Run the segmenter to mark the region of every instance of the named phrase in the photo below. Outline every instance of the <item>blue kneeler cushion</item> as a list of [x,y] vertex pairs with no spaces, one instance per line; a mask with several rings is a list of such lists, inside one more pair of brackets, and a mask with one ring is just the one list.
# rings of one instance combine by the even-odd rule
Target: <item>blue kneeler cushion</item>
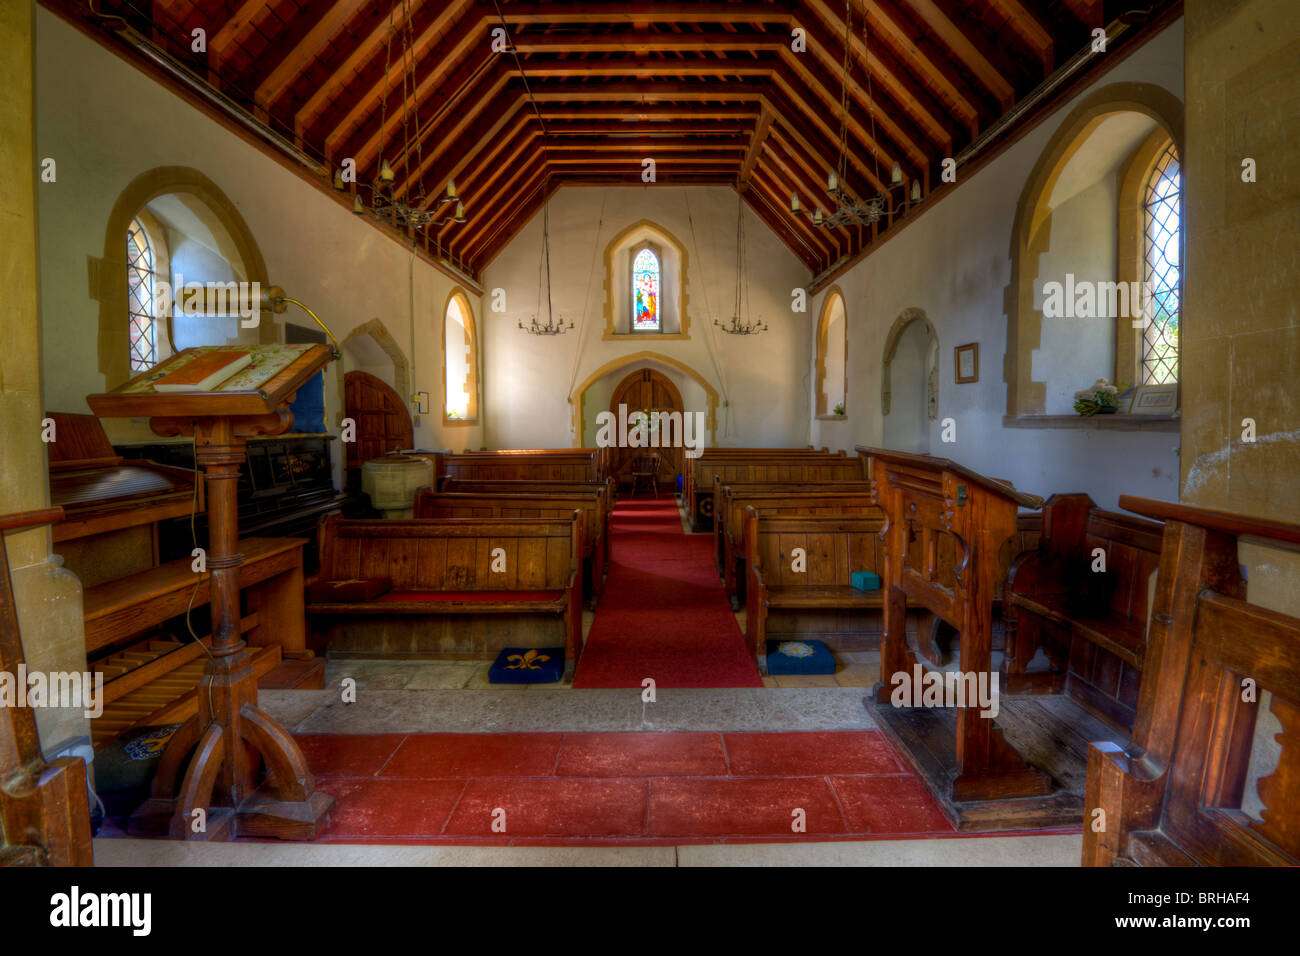
[[526,684],[559,682],[563,677],[565,660],[565,647],[551,648],[506,648],[501,651],[489,671],[489,682],[495,684]]
[[851,577],[851,586],[856,589],[867,591],[879,590],[882,584],[881,579],[878,575],[868,572],[852,572]]
[[823,642],[814,640],[799,640],[781,641],[773,640],[767,642],[767,667],[770,675],[833,674],[837,671],[835,658]]

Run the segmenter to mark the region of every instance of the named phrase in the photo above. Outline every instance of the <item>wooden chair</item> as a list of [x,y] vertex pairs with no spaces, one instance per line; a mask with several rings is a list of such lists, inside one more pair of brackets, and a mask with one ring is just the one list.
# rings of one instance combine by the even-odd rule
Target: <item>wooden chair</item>
[[[1300,864],[1300,750],[1295,741],[1300,719],[1300,620],[1248,602],[1239,568],[1238,539],[1294,550],[1300,545],[1300,526],[1122,495],[1119,507],[1166,523],[1132,744],[1093,743],[1089,753],[1084,823],[1083,865],[1195,865],[1228,866]],[[1282,727],[1277,767],[1258,781],[1257,793],[1264,807],[1258,820],[1243,811],[1258,713],[1264,692],[1271,693],[1270,710]]]
[[643,480],[648,482],[655,498],[657,498],[657,485],[662,462],[661,456],[657,453],[637,455],[633,460],[631,467],[631,472],[633,480],[632,495],[635,496],[640,485]]

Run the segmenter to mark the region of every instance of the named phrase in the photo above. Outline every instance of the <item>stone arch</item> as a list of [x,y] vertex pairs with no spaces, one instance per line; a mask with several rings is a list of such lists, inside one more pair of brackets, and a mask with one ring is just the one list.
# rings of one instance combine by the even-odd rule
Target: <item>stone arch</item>
[[340,351],[346,348],[348,344],[363,336],[369,336],[392,361],[394,368],[393,388],[406,401],[410,396],[409,364],[407,359],[394,338],[380,319],[376,317],[352,329],[340,343]]
[[931,359],[927,366],[927,394],[928,418],[932,421],[937,419],[939,381],[937,373],[939,336],[924,310],[917,308],[906,308],[898,315],[887,336],[882,359],[882,378],[881,411],[882,416],[890,415],[892,390],[891,381],[891,366],[902,334],[914,321],[924,324],[932,343]]
[[1032,359],[1042,340],[1042,312],[1035,308],[1033,284],[1040,256],[1050,248],[1051,211],[1047,204],[1056,182],[1071,157],[1104,119],[1116,113],[1137,112],[1153,118],[1175,144],[1179,155],[1183,155],[1184,104],[1163,87],[1147,83],[1124,82],[1107,85],[1085,98],[1057,128],[1028,177],[1020,197],[1013,224],[1010,250],[1011,276],[1003,298],[1007,319],[1007,336],[1003,378],[1007,385],[1007,415],[1012,416],[1044,414],[1046,403],[1046,383],[1032,381]]
[[[91,295],[100,302],[98,339],[99,371],[105,375],[106,388],[113,389],[130,378],[129,337],[126,309],[128,283],[124,259],[124,241],[132,220],[151,200],[173,194],[191,195],[200,200],[231,239],[245,274],[245,281],[258,282],[264,290],[270,285],[264,258],[247,224],[232,201],[211,179],[196,169],[180,166],[166,166],[148,170],[135,177],[117,198],[106,222],[103,256],[92,266]],[[278,339],[275,322],[260,323],[259,342],[272,343]],[[171,338],[170,319],[167,332]]]
[[[843,391],[843,400],[847,411],[847,347],[848,343],[847,302],[839,286],[831,286],[824,299],[817,327],[815,370],[816,391],[814,401],[814,412],[817,417],[833,415],[833,406],[830,406],[830,397],[824,393],[827,375],[827,358],[829,347],[829,324],[834,311],[834,306],[838,301],[844,324]],[[833,416],[840,419],[845,416]]]
[[[609,241],[604,250],[604,316],[605,324],[604,339],[625,339],[636,336],[652,336],[658,341],[689,340],[688,284],[689,256],[685,245],[663,226],[649,219],[641,219],[622,230]],[[656,251],[660,258],[661,276],[664,275],[664,251],[671,248],[679,263],[676,280],[676,305],[680,330],[674,333],[656,332],[632,333],[615,333],[615,319],[619,300],[618,282],[615,272],[615,256],[629,237],[644,230],[654,236],[660,246]]]
[[647,350],[616,358],[593,370],[570,395],[569,401],[573,408],[574,447],[580,447],[585,430],[585,422],[583,416],[583,399],[588,388],[598,380],[610,373],[648,360],[662,363],[679,371],[693,379],[705,390],[707,403],[706,425],[708,432],[710,445],[716,444],[716,425],[719,394],[710,382],[688,365],[661,353]]

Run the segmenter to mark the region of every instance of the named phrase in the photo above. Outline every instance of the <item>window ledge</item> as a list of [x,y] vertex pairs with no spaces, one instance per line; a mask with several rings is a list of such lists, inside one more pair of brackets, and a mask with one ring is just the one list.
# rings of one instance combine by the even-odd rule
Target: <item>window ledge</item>
[[847,415],[825,414],[820,414],[815,416],[816,420],[823,421],[843,421],[847,420]]
[[1101,414],[1092,416],[1071,415],[1039,415],[1003,416],[1003,426],[1009,428],[1074,429],[1165,432],[1170,433],[1179,433],[1181,429],[1181,417],[1174,415]]
[[689,340],[690,336],[684,332],[677,332],[673,333],[644,331],[640,332],[622,332],[606,331],[602,339],[607,341],[636,338],[640,339],[671,340]]

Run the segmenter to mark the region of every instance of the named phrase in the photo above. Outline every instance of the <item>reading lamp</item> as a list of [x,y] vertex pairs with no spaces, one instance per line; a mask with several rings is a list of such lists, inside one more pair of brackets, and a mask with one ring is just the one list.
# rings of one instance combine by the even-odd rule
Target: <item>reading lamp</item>
[[339,360],[342,356],[340,344],[332,332],[316,315],[308,306],[295,298],[287,296],[285,292],[281,287],[272,285],[261,292],[258,306],[263,310],[267,310],[277,314],[285,312],[288,304],[292,303],[306,312],[327,335],[334,346],[335,358]]

